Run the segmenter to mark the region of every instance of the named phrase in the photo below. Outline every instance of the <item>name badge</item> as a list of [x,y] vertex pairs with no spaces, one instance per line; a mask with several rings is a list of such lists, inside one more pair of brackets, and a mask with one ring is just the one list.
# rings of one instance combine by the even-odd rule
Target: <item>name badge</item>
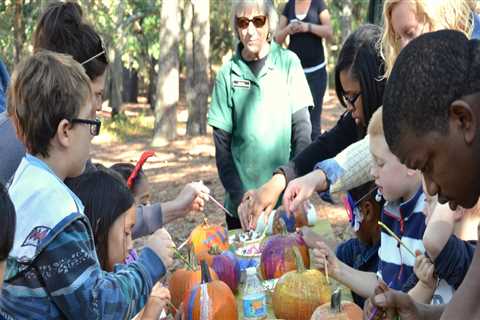
[[248,80],[244,80],[236,79],[234,80],[233,81],[233,87],[244,88],[249,89],[250,87],[250,81]]

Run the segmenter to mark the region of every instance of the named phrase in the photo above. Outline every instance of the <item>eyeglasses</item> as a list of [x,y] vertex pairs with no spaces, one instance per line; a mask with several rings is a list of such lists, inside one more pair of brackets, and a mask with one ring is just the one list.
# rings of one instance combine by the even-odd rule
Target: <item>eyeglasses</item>
[[264,26],[266,22],[267,18],[265,15],[259,15],[261,16],[256,16],[251,19],[249,19],[246,17],[236,17],[236,25],[241,29],[247,29],[249,25],[251,21],[256,28],[260,28]]
[[72,124],[76,123],[81,124],[85,124],[90,126],[90,134],[93,136],[98,136],[100,132],[101,126],[101,122],[98,118],[94,120],[84,119],[75,118],[70,120],[70,121]]
[[355,107],[355,103],[356,101],[362,93],[360,92],[359,92],[353,96],[348,96],[344,94],[343,93],[343,97],[347,103],[348,104],[352,107]]

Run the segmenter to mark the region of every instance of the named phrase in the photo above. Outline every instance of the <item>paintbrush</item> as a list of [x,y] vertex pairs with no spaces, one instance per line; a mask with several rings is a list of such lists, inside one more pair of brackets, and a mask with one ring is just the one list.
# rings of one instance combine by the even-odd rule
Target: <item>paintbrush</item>
[[398,236],[389,228],[383,223],[380,221],[378,221],[378,224],[383,228],[401,245],[415,258],[416,258],[416,256],[414,252],[404,244]]

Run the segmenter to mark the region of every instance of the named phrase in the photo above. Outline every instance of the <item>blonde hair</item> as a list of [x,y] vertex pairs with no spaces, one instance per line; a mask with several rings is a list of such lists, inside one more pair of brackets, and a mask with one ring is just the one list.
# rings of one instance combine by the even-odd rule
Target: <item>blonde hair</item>
[[382,115],[382,107],[379,107],[373,114],[370,120],[368,127],[368,135],[370,135],[370,137],[375,136],[384,136],[383,122]]
[[400,1],[409,1],[415,12],[418,21],[424,23],[429,27],[429,31],[437,31],[443,29],[450,29],[459,31],[465,34],[469,39],[473,29],[472,0],[385,0],[383,9],[384,27],[382,39],[379,45],[380,49],[380,53],[385,62],[385,77],[388,78],[390,74],[396,59],[401,49],[400,42],[393,29],[391,19],[393,9]]

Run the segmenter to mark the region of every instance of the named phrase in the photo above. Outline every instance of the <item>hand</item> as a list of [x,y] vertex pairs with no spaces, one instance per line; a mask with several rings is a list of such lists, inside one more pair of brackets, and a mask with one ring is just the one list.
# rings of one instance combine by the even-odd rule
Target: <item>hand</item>
[[305,33],[309,31],[309,23],[302,22],[298,22],[299,26],[298,27],[298,31],[296,32],[300,32]]
[[[397,316],[402,320],[413,320],[422,319],[422,315],[417,305],[408,294],[391,289],[379,288],[378,286],[375,290],[375,295],[365,301],[363,319],[370,319],[371,313],[376,312],[377,316],[373,319],[387,319],[391,320],[398,319]],[[381,285],[386,286],[383,282]],[[378,309],[378,312],[373,310]]]
[[173,242],[169,233],[162,227],[152,234],[147,241],[146,246],[153,250],[157,254],[164,264],[166,269],[167,269],[172,265],[173,261],[173,257],[175,244]]
[[314,170],[308,174],[301,177],[295,179],[290,182],[285,190],[283,197],[283,205],[287,213],[294,212],[303,202],[307,200],[312,196],[315,191],[324,191],[327,185],[326,178],[325,174],[320,170]]
[[209,196],[208,196],[210,192],[209,188],[205,186],[202,182],[193,182],[186,185],[175,199],[174,201],[178,210],[186,214],[191,211],[204,211],[205,201],[209,201]]
[[265,217],[267,217],[275,206],[279,197],[285,186],[285,177],[280,174],[276,174],[265,184],[256,190],[250,190],[246,192],[241,203],[238,208],[238,214],[242,225],[242,229],[246,230],[255,229],[257,221],[262,212],[265,212]]
[[434,266],[430,259],[421,253],[420,255],[417,255],[414,266],[414,272],[418,278],[425,286],[433,291],[436,287],[437,279],[434,275]]
[[292,21],[287,25],[286,30],[289,35],[291,35],[297,33],[299,30],[298,26],[299,22],[296,20],[294,21]]
[[167,305],[171,298],[169,289],[165,287],[161,284],[157,282],[157,283],[153,288],[144,310],[142,317],[142,319],[158,319],[162,311]]
[[311,266],[319,270],[324,270],[327,266],[329,274],[335,277],[339,274],[340,270],[340,265],[336,256],[334,252],[323,242],[317,241],[314,246],[311,252],[310,258]]

